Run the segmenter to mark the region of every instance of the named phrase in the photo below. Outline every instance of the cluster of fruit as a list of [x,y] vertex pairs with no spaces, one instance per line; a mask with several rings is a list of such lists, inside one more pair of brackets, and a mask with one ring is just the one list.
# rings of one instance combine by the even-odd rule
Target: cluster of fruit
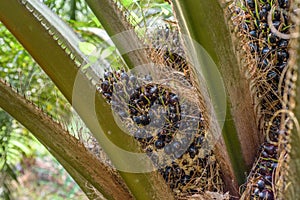
[[257,162],[258,163],[253,170],[252,174],[250,176],[252,180],[254,180],[251,193],[252,193],[251,199],[258,199],[273,200],[275,195],[274,196],[273,185],[273,181],[276,168],[277,168],[278,162],[277,146],[274,145],[266,142],[262,145],[261,154]]
[[[218,167],[205,136],[207,128],[204,121],[202,114],[196,105],[190,105],[188,100],[175,93],[178,91],[159,81],[152,80],[152,76],[148,74],[142,76],[126,73],[123,69],[122,71],[105,72],[104,77],[100,82],[100,91],[103,95],[112,105],[114,111],[123,122],[128,130],[140,144],[142,149],[151,159],[156,167],[172,190],[177,194],[192,194],[209,189],[211,191],[219,191],[221,187],[222,183],[220,176],[214,177],[218,172],[213,171]],[[214,182],[214,184],[208,182],[210,181]]]
[[[189,95],[184,92],[192,88],[190,78],[190,74],[182,45],[180,41],[179,32],[166,25],[151,33],[150,40],[151,44],[149,54],[154,63],[159,65],[154,67],[152,71],[148,69],[126,72],[122,70],[112,72],[108,71],[104,72],[104,77],[100,81],[100,91],[112,106],[113,110],[125,126],[129,133],[138,141],[142,149],[151,159],[156,167],[176,196],[181,196],[190,195],[205,191],[222,191],[223,187],[223,182],[219,171],[219,167],[213,154],[207,134],[208,128],[204,116],[195,99],[191,94],[193,101],[189,101]],[[137,71],[143,71],[143,73],[137,73]]]
[[249,177],[249,181],[252,182],[251,199],[261,199],[274,200],[274,175],[276,170],[280,152],[278,152],[278,139],[287,132],[280,130],[281,116],[279,115],[274,118],[274,113],[282,108],[282,98],[284,89],[284,74],[287,67],[287,61],[289,57],[288,49],[289,39],[281,37],[279,33],[286,35],[290,33],[291,25],[289,21],[289,0],[262,0],[258,1],[252,0],[243,0],[240,11],[243,12],[244,21],[241,25],[241,27],[248,38],[248,44],[252,57],[256,64],[257,70],[256,76],[257,88],[257,96],[263,120],[263,130],[266,137],[266,141],[262,146],[260,156],[255,167]]
[[[152,41],[151,48],[155,50],[155,57],[158,53],[162,59],[163,64],[177,71],[184,73],[185,76],[188,81],[190,77],[190,76],[184,48],[183,49],[182,41],[181,43],[179,32],[176,27],[170,27],[166,25],[165,27],[160,27],[156,30],[150,33],[150,40]],[[152,59],[156,61],[157,58]]]

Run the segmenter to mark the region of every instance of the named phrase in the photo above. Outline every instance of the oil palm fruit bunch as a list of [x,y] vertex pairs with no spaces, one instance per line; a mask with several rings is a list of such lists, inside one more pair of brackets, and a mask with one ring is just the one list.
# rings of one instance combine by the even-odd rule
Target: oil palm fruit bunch
[[151,43],[151,48],[155,50],[156,54],[160,54],[162,58],[165,65],[174,69],[181,72],[185,73],[185,77],[189,78],[188,71],[188,64],[185,58],[186,57],[184,48],[182,46],[180,37],[179,32],[177,27],[165,25],[166,26],[159,27],[150,33],[149,35]]
[[117,71],[108,69],[105,73],[99,84],[99,90],[112,106],[115,113],[125,126],[126,130],[137,140],[138,140],[142,150],[149,156],[156,167],[178,199],[207,191],[218,192],[222,192],[223,188],[223,183],[220,172],[219,165],[216,160],[207,137],[207,120],[205,117],[205,110],[200,108],[199,104],[192,95],[193,88],[188,71],[188,65],[184,57],[184,52],[181,46],[177,30],[173,31],[167,26],[158,28],[157,34],[150,46],[151,51],[149,55],[159,55],[153,58],[153,69],[146,72],[136,70],[132,70],[128,72],[122,69]]
[[[227,151],[221,147],[215,149],[216,157],[210,145],[208,130],[213,123],[209,124],[206,108],[201,105],[201,94],[193,84],[193,78],[179,40],[174,35],[171,27],[164,27],[158,32],[158,36],[150,46],[149,55],[143,56],[143,51],[138,54],[147,61],[145,57],[149,56],[155,64],[140,70],[135,68],[131,71],[107,69],[99,83],[99,90],[111,105],[116,122],[121,121],[124,130],[132,135],[132,140],[137,140],[142,150],[150,157],[153,163],[172,190],[179,199],[187,199],[184,194],[191,195],[207,191],[223,191],[223,184],[217,160],[224,165],[228,163],[234,165],[234,162],[222,162],[219,149]],[[289,95],[286,89],[289,85],[286,79],[287,61],[291,57],[288,51],[289,43],[289,37],[284,37],[290,33],[292,25],[289,20],[288,12],[290,1],[286,0],[240,0],[236,5],[236,19],[240,19],[237,24],[244,42],[243,46],[249,66],[249,77],[254,83],[254,97],[257,108],[257,120],[263,136],[265,138],[258,155],[257,161],[248,177],[248,181],[244,190],[244,199],[277,199],[281,187],[287,182],[280,178],[281,168],[285,161],[288,150],[289,120],[281,111],[287,108]],[[68,45],[69,40],[59,33],[64,30],[63,26],[58,28],[54,22],[50,27],[46,18],[34,3],[39,1],[0,1],[3,8],[11,6],[20,12],[8,12],[2,8],[1,19],[8,24],[13,24],[10,28],[35,58],[41,58],[40,64],[60,88],[76,88],[72,78],[64,79],[65,72],[69,70],[74,76],[79,71],[78,67],[84,65],[82,69],[87,76],[94,75],[92,67],[86,68],[85,61],[72,45]],[[99,18],[107,18],[107,23],[101,23],[113,35],[121,31],[128,30],[126,18],[114,4],[109,3],[105,6],[101,6],[93,1],[88,1],[93,10],[114,8],[109,12],[95,12]],[[37,30],[26,26],[19,26],[20,29],[14,29],[19,22],[12,13],[20,13],[24,9],[27,14],[22,15],[29,21],[34,18],[40,23],[41,33],[39,43],[32,43],[25,38],[33,35],[28,31]],[[236,77],[240,78],[239,69],[234,68],[233,74],[223,72],[239,64],[232,61],[228,68],[223,68],[227,62],[218,69],[230,80],[224,82],[231,102],[235,107],[244,102],[239,99],[233,100],[244,95],[238,96],[234,88],[227,87]],[[229,32],[223,37],[212,37],[202,38],[213,40],[214,48],[219,41],[227,51],[216,51],[215,60],[223,64],[234,52],[227,43],[222,43]],[[52,59],[56,54],[44,56],[41,47],[48,43],[56,48],[57,44],[61,47],[62,59]],[[243,118],[247,123],[234,121],[239,125],[244,125],[255,129],[252,115],[248,121],[243,112],[235,114],[233,110],[231,121],[235,116]],[[223,11],[219,3],[225,3],[229,1],[200,1],[203,7],[215,6],[215,15],[219,11]],[[51,142],[45,143],[52,146],[58,153],[68,153],[73,151],[60,151],[60,143],[50,138]],[[90,177],[96,177],[85,173],[85,167],[78,167],[78,172],[83,173],[89,182],[97,186]],[[105,119],[105,111],[109,111],[106,116],[112,116],[107,106],[103,106],[103,110],[98,109],[96,114],[100,114]],[[128,185],[134,194],[137,179],[132,178]],[[69,100],[73,100],[72,91],[67,90],[61,90]],[[45,129],[34,129],[24,116],[21,120],[26,122],[36,134]],[[249,98],[247,84],[237,81],[246,92],[245,97]],[[130,58],[127,62],[129,68],[140,62]],[[74,159],[69,153],[67,159],[79,164],[79,156]],[[108,123],[103,132],[110,134],[110,129],[115,128]],[[88,85],[92,85],[93,78],[84,80]],[[177,19],[180,23],[181,13],[185,19],[185,12],[180,12]],[[99,186],[97,190],[109,191],[109,187],[103,188]],[[240,175],[233,175],[223,181],[231,180]],[[194,1],[180,1],[190,3],[188,8],[192,8]],[[86,99],[79,97],[80,105],[84,104]],[[233,129],[228,132],[247,135]],[[82,118],[89,122],[89,118],[82,112]],[[146,191],[142,180],[139,189]],[[283,185],[277,185],[278,174]],[[208,23],[203,26],[209,28],[215,26]],[[158,184],[151,193],[155,190],[163,185]],[[100,134],[95,134],[100,143]],[[16,97],[15,106],[18,101],[25,104]],[[198,81],[200,86],[200,77],[194,77]],[[113,186],[113,194],[118,193]],[[145,198],[153,198],[152,193]],[[198,12],[189,12],[190,16]],[[217,58],[220,52],[225,54]],[[120,129],[115,132],[123,134]],[[63,62],[66,68],[60,67]],[[193,29],[193,25],[185,29]],[[99,98],[98,102],[102,102],[103,98]],[[112,15],[114,20],[108,20]],[[93,129],[92,123],[87,123]],[[221,26],[219,30],[226,30]],[[211,53],[215,50],[207,49]],[[244,168],[237,173],[244,172]],[[24,33],[25,40],[21,39]],[[202,46],[211,46],[209,43]],[[8,94],[12,93],[5,88]],[[90,173],[96,172],[93,168]],[[16,116],[15,111],[10,111]],[[252,157],[247,165],[252,162]],[[146,182],[151,180],[146,177]],[[141,199],[141,194],[136,194]],[[87,91],[90,87],[84,87]],[[48,73],[53,71],[58,73]]]
[[239,32],[243,42],[243,48],[247,55],[248,68],[251,69],[250,78],[255,84],[254,98],[257,104],[257,115],[259,118],[258,123],[265,139],[260,149],[257,160],[247,180],[247,186],[244,195],[244,199],[264,199],[271,200],[276,199],[277,193],[283,186],[278,184],[276,175],[279,171],[278,165],[286,161],[283,155],[287,149],[286,145],[282,149],[281,144],[288,142],[288,126],[282,128],[281,123],[284,117],[279,110],[285,109],[284,97],[285,79],[289,54],[288,50],[289,44],[289,38],[285,36],[289,34],[293,25],[290,20],[289,12],[290,0],[264,0],[260,1],[252,0],[244,0],[237,3],[236,16],[239,18],[238,23],[240,29]]

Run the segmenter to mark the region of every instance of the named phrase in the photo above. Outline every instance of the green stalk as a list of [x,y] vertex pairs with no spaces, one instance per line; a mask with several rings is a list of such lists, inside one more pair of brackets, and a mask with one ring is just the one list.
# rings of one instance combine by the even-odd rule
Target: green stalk
[[[290,141],[290,148],[291,146],[290,152],[288,156],[289,158],[287,163],[283,163],[288,170],[281,172],[286,180],[287,187],[283,194],[283,198],[289,200],[300,199],[300,187],[299,189],[300,181],[300,131],[299,127],[300,117],[300,77],[299,79],[300,71],[300,38],[299,36],[296,38],[292,38],[290,43],[291,43],[289,52],[290,56],[289,66],[289,70],[294,72],[293,77],[289,77],[290,79],[296,81],[287,86],[294,85],[290,89],[289,87],[287,91],[291,97],[291,101],[289,105],[289,109],[292,109],[293,115],[293,128],[291,132]],[[300,34],[300,26],[299,22],[300,16],[294,16],[293,20],[296,25],[295,32]],[[300,3],[299,0],[294,3],[293,8],[297,9]]]
[[128,191],[120,182],[116,180],[110,169],[103,163],[96,158],[93,154],[86,150],[85,146],[61,127],[62,126],[54,121],[33,104],[17,93],[8,85],[0,81],[0,106],[13,117],[24,125],[55,157],[56,154],[58,160],[70,173],[74,179],[78,181],[79,186],[83,188],[83,191],[87,191],[84,188],[88,183],[92,185],[108,199],[118,199],[122,198],[127,199],[132,199],[132,198]]
[[116,5],[115,1],[111,0],[85,0],[98,19],[110,37],[121,54],[125,62],[130,69],[145,64],[151,63],[151,60],[147,56],[146,46],[141,42],[130,23],[127,20],[124,13]]
[[138,172],[131,169],[142,169],[151,165],[151,160],[143,154],[133,154],[140,151],[138,142],[124,132],[122,130],[115,121],[110,107],[88,77],[96,77],[92,70],[97,66],[92,66],[85,70],[81,70],[80,66],[84,66],[88,63],[77,47],[79,40],[69,27],[64,24],[61,20],[42,4],[38,1],[30,0],[24,6],[19,0],[4,0],[0,2],[0,19],[3,23],[15,36],[52,80],[65,97],[71,103],[87,126],[96,138],[104,150],[108,155],[126,183],[132,193],[136,199],[172,199],[173,197],[161,176],[157,176],[157,171],[150,171],[146,173],[143,171]]
[[[237,187],[235,190],[230,179],[237,180],[240,185],[245,181],[245,173],[249,171],[254,161],[260,142],[260,138],[255,118],[248,82],[240,70],[239,62],[233,48],[233,44],[227,20],[222,7],[223,5],[217,0],[204,1],[184,0],[173,0],[174,7],[176,15],[183,33],[194,40],[204,48],[210,56],[216,65],[223,79],[225,87],[227,104],[223,111],[227,111],[224,125],[222,130],[222,134],[225,141],[230,160],[228,159],[228,155],[224,154],[224,145],[217,146],[217,153],[224,157],[218,160],[223,160],[231,170],[222,169],[227,187],[236,195]],[[206,65],[198,66],[193,66],[202,72],[212,96],[212,105],[222,105],[223,99],[218,98],[220,89],[216,84],[215,80],[218,73],[211,70],[210,66]],[[191,50],[195,52],[199,63],[205,63],[206,55],[194,45]],[[232,171],[236,175],[233,179]],[[201,84],[199,76],[198,83]]]

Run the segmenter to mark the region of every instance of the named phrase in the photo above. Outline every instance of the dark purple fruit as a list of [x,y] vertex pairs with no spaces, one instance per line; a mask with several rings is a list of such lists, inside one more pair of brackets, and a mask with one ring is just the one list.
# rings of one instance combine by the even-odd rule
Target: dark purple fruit
[[194,158],[198,153],[198,149],[196,147],[192,146],[191,145],[188,149],[188,152],[191,158]]
[[150,123],[150,119],[149,116],[145,115],[141,115],[139,118],[140,118],[140,123],[144,126],[148,125]]
[[187,139],[186,137],[182,139],[181,142],[182,146],[185,147],[189,144],[190,140],[189,142],[188,137]]
[[247,24],[245,23],[243,23],[240,25],[243,30],[248,31],[248,29],[249,29]]
[[146,154],[149,156],[152,154],[153,150],[152,148],[148,147],[146,149]]
[[151,124],[153,127],[158,128],[162,127],[163,125],[163,121],[160,119],[154,119]]
[[132,84],[135,84],[137,80],[137,79],[134,75],[130,75],[129,79]]
[[253,54],[253,52],[257,52],[258,51],[258,47],[257,44],[253,43],[249,43],[250,50]]
[[169,177],[172,172],[172,168],[169,166],[167,166],[164,171],[163,174],[164,179],[167,181],[169,180]]
[[267,152],[263,151],[262,150],[261,155],[263,158],[269,158],[270,156]]
[[277,63],[276,67],[281,73],[286,66],[287,66],[287,62],[283,62],[281,63]]
[[173,123],[175,123],[179,120],[179,116],[177,114],[171,113],[169,116],[169,120]]
[[282,8],[288,8],[289,6],[289,1],[287,0],[278,0],[279,6]]
[[152,86],[149,92],[151,95],[152,95],[158,92],[158,90],[157,86],[153,86],[153,88]]
[[[180,149],[173,152],[173,154],[176,159],[178,159],[182,157],[184,153],[184,151]],[[173,149],[174,150],[174,149]]]
[[181,143],[177,141],[176,141],[172,143],[172,147],[174,151],[178,151],[181,147]]
[[190,182],[191,178],[189,175],[184,175],[181,179],[181,184],[185,186],[187,184]]
[[267,175],[264,177],[267,185],[272,185],[272,176],[271,175]]
[[275,162],[271,164],[271,168],[273,169],[277,168],[278,164],[279,163]]
[[164,141],[159,139],[160,140],[156,140],[155,145],[156,148],[159,149],[163,148],[165,144],[164,145]]
[[201,147],[201,146],[203,143],[203,138],[200,136],[199,136],[195,139],[195,143],[194,141],[196,147]]
[[170,143],[172,140],[173,139],[171,135],[167,135],[165,139],[165,142]]
[[177,165],[174,166],[174,171],[175,175],[179,177],[183,175],[184,174],[183,169],[182,169]]
[[175,114],[177,113],[177,108],[174,106],[169,106],[169,112]]
[[275,28],[278,29],[281,23],[280,21],[273,21],[273,23],[272,23]]
[[135,116],[134,115],[133,120],[136,124],[141,124],[141,121],[139,116]]
[[266,46],[266,47],[263,48],[261,52],[263,55],[268,54],[270,52],[270,48]]
[[260,192],[258,188],[255,188],[254,193],[255,196],[258,196]]
[[191,169],[189,174],[191,178],[195,173],[194,169]]
[[282,48],[286,48],[288,45],[288,41],[283,39],[278,42],[278,47]]
[[272,33],[271,32],[268,36],[268,40],[271,44],[275,44],[277,41],[277,37]]
[[105,92],[107,92],[109,88],[110,85],[108,81],[106,80],[104,80],[101,84],[101,89]]
[[105,72],[104,73],[104,79],[107,80],[110,78],[114,77],[113,76],[112,72],[108,71],[107,71]]
[[286,50],[281,50],[277,51],[277,57],[279,62],[286,61],[288,58],[288,54]]
[[171,96],[169,100],[169,103],[173,105],[179,102],[179,100],[178,96],[174,94],[174,95]]
[[263,191],[259,193],[259,197],[263,200],[274,200],[274,196],[272,191],[266,189],[264,190]]
[[259,181],[258,179],[257,186],[261,191],[265,188],[265,182],[264,181],[260,179]]
[[266,152],[270,155],[274,155],[276,152],[276,147],[274,145],[270,144],[266,144],[265,146],[264,144],[264,148]]
[[146,77],[144,79],[147,81],[152,81],[152,76],[148,74],[144,76]]
[[183,167],[184,166],[188,164],[188,162],[185,158],[182,162]]
[[250,36],[254,37],[255,38],[259,37],[258,36],[257,31],[256,30],[252,30],[250,31],[249,32]]
[[172,153],[172,149],[171,145],[168,145],[164,147],[164,152],[168,155],[170,155]]
[[141,129],[139,129],[134,133],[134,137],[137,139],[141,138],[145,138],[145,133],[146,135],[145,130]]
[[[271,5],[268,3],[267,3],[261,8],[268,10],[266,11],[270,11],[271,9]],[[266,0],[265,1],[266,3]]]
[[[178,122],[174,124],[174,128],[177,129],[181,128],[180,127],[180,122],[179,124]],[[179,119],[179,117],[181,116],[177,115]]]
[[255,8],[255,4],[253,0],[246,0],[247,5],[251,8]]
[[106,99],[111,100],[112,94],[107,92],[104,92],[103,94],[105,98],[108,98]]
[[260,166],[258,172],[259,174],[263,176],[267,174],[269,171],[265,166]]
[[123,72],[121,72],[120,76],[121,80],[125,80],[127,82],[129,79],[129,77],[127,73]]
[[134,108],[130,108],[129,111],[131,115],[135,115],[138,114],[138,110]]
[[272,70],[270,70],[269,72],[268,70],[267,77],[269,79],[275,79],[275,80],[279,79],[279,77],[276,71]]
[[266,20],[267,18],[268,12],[266,8],[262,8],[259,13],[260,20]]

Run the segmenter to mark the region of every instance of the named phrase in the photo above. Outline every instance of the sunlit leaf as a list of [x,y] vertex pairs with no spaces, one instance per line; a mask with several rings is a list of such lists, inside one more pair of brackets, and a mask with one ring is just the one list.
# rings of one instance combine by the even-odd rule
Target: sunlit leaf
[[98,26],[96,27],[101,27],[101,24],[97,18],[98,17],[93,16],[95,17],[92,17],[92,21]]
[[131,4],[132,6],[133,0],[123,0],[121,1],[124,7],[129,7]]
[[90,55],[95,52],[97,48],[96,47],[96,46],[88,42],[80,42],[79,44],[79,48],[82,52],[83,53],[86,55]]
[[162,7],[162,13],[166,15],[169,15],[170,13],[170,11],[169,10]]
[[115,49],[115,47],[113,46],[111,46],[105,49],[101,52],[101,58],[104,59],[108,57],[114,53]]
[[31,153],[31,149],[27,146],[21,142],[17,140],[11,140],[10,143],[21,150],[24,154],[25,152],[25,155],[29,155]]

